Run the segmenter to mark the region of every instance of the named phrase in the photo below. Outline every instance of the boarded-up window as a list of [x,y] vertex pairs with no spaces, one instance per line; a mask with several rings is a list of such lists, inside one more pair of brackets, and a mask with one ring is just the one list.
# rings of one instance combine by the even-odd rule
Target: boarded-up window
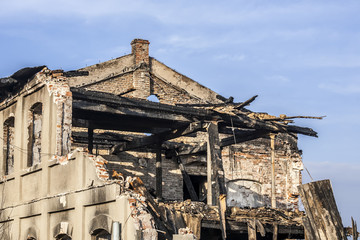
[[4,161],[4,169],[5,175],[11,174],[14,170],[14,117],[9,117],[4,123],[3,130],[4,128],[4,135],[3,137],[4,141],[3,145]]
[[40,103],[35,103],[30,110],[29,117],[29,125],[28,130],[29,134],[28,149],[28,167],[29,167],[41,162],[41,143],[42,121],[42,104]]

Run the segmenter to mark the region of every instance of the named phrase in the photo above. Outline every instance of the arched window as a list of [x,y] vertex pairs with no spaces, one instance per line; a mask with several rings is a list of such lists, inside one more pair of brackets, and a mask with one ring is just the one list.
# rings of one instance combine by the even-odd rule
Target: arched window
[[29,134],[28,145],[28,164],[27,162],[28,167],[30,167],[36,164],[41,162],[41,142],[42,120],[42,103],[36,103],[31,107],[29,117],[29,125],[28,130]]
[[103,229],[98,229],[94,231],[92,235],[92,240],[111,240],[111,236],[109,232]]
[[4,132],[3,138],[4,140],[3,146],[4,160],[4,169],[5,175],[11,174],[14,170],[14,121],[14,117],[10,117],[5,121],[3,126]]

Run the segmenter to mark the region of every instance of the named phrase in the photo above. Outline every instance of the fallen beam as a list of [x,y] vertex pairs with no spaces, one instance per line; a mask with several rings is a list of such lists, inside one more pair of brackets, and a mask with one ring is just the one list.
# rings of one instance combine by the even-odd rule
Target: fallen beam
[[317,240],[330,239],[347,240],[346,236],[340,215],[336,204],[331,185],[330,180],[323,180],[321,181],[313,182],[299,186],[299,191],[307,216],[308,220],[308,224],[304,224],[306,234],[309,239]]

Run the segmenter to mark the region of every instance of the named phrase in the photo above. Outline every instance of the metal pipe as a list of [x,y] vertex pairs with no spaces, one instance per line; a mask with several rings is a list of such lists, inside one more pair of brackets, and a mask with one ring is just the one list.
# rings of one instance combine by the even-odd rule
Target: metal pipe
[[275,138],[276,134],[272,133],[270,133],[271,145],[271,160],[272,164],[271,181],[271,206],[272,208],[276,208],[276,198],[275,181]]
[[118,240],[122,239],[120,237],[121,232],[120,231],[120,223],[118,222],[113,222],[112,226],[112,230],[111,239],[114,240]]

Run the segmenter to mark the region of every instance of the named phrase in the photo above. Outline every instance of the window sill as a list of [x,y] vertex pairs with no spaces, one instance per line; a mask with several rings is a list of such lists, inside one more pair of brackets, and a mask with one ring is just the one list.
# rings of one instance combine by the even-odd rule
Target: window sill
[[15,175],[14,173],[10,173],[12,174],[2,176],[0,180],[0,183],[4,183],[8,181],[14,180],[15,179]]
[[20,175],[21,177],[37,172],[42,170],[41,163],[37,163],[39,164],[36,164],[26,169],[22,170],[22,173]]

